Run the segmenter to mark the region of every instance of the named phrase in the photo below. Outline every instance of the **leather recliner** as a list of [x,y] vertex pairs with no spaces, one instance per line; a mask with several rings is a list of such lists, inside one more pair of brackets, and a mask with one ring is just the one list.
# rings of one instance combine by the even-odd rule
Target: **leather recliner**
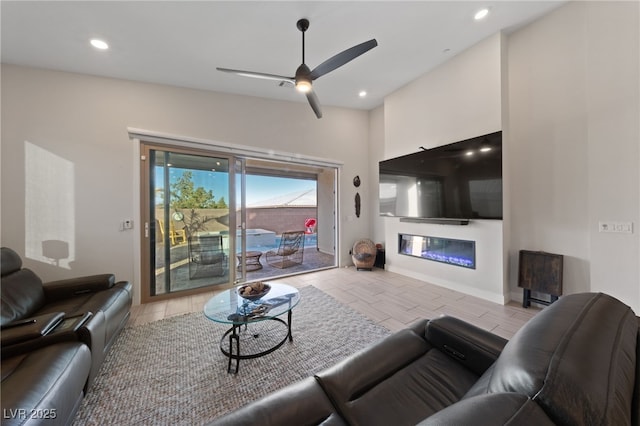
[[85,394],[85,389],[91,367],[91,354],[88,346],[82,342],[70,340],[69,341],[51,344],[29,351],[2,358],[2,426],[46,424],[44,425],[67,425],[71,424]]
[[546,308],[521,328],[509,342],[463,321],[448,317],[419,321],[410,328],[398,332],[303,381],[284,388],[213,421],[211,426],[251,424],[272,425],[304,424],[309,425],[474,425],[481,426],[508,425],[517,426],[572,425],[640,425],[640,320],[629,307],[610,296],[600,293],[583,293],[565,296]]
[[92,360],[92,368],[89,383],[95,378],[106,354],[129,318],[132,301],[132,285],[125,281],[116,282],[113,274],[101,274],[55,281],[45,283],[30,269],[22,268],[22,261],[19,255],[10,248],[2,247],[0,251],[0,263],[2,284],[1,297],[0,326],[5,326],[13,322],[38,315],[57,312],[63,312],[67,317],[90,312],[94,315],[80,332],[91,350]]
[[[8,413],[3,419],[3,424],[25,424],[24,413],[54,413],[55,418],[47,417],[51,424],[63,424],[70,423],[84,395],[99,371],[105,356],[129,318],[132,301],[132,285],[127,281],[116,282],[113,274],[102,274],[43,283],[31,269],[23,268],[20,256],[10,248],[2,247],[0,251],[1,295],[0,325],[5,330],[2,334],[2,413]],[[17,343],[5,341],[5,337],[19,335],[22,329],[27,330],[32,318],[45,318],[51,316],[75,317],[85,315],[89,318],[80,328],[71,332],[61,332],[39,337],[26,339]],[[42,418],[27,419],[36,422]]]

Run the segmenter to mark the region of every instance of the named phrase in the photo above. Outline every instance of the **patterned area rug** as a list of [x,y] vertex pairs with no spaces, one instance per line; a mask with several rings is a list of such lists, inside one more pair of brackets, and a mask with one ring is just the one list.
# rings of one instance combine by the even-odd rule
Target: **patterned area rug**
[[207,320],[202,313],[187,314],[139,326],[125,328],[107,357],[93,387],[84,400],[75,420],[75,425],[159,425],[192,425],[207,422],[282,387],[318,372],[350,354],[390,334],[388,330],[378,325],[314,287],[300,288],[301,300],[293,312],[293,342],[287,342],[275,352],[260,358],[241,361],[238,375],[227,373],[227,358],[220,352],[219,341],[228,326]]

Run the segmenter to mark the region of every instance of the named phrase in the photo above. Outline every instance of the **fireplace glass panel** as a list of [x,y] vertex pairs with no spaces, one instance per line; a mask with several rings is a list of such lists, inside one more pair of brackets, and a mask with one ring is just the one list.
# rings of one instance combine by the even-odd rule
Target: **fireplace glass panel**
[[398,234],[399,240],[399,253],[405,255],[412,256],[472,269],[475,269],[475,241],[453,239],[429,236],[423,236],[408,234]]

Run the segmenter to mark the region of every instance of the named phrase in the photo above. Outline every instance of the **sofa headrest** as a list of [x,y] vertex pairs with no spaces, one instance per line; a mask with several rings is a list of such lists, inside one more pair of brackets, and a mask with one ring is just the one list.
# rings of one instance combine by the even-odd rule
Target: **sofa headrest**
[[13,272],[20,270],[22,266],[22,261],[19,255],[13,250],[7,247],[2,247],[0,250],[0,269],[1,271],[0,276],[3,277]]
[[30,317],[45,304],[45,297],[42,282],[38,276],[32,271],[28,269],[21,269],[2,278],[2,284],[0,288],[1,299],[0,314],[0,325],[3,326],[14,321]]
[[638,333],[638,321],[630,308],[612,297],[601,293],[583,293],[565,296],[545,309],[522,327],[505,347],[495,365],[486,389],[487,393],[508,392],[521,393],[530,397],[539,404],[556,424],[629,424],[636,367],[636,345]]
[[7,247],[0,248],[0,256],[2,284],[0,287],[1,301],[0,314],[0,325],[3,326],[14,321],[28,317],[38,310],[44,303],[44,292],[41,280],[35,273],[28,269],[22,269],[22,261],[19,255],[13,250]]

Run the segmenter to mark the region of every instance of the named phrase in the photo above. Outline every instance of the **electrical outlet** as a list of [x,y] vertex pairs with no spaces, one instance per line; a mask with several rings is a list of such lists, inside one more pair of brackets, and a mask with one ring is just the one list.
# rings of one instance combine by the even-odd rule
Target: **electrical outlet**
[[602,233],[622,233],[633,234],[633,222],[621,222],[605,221],[601,221],[598,225],[598,230]]

